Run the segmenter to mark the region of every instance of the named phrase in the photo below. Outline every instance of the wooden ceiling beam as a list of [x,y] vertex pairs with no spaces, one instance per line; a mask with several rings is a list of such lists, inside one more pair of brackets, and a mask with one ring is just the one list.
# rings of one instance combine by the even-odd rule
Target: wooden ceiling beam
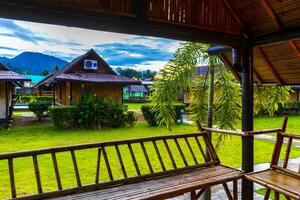
[[[174,24],[166,22],[152,21],[148,19],[144,19],[144,14],[136,10],[136,13],[139,13],[139,17],[121,16],[111,13],[103,13],[68,7],[44,4],[31,0],[0,0],[0,17],[4,18],[29,21],[34,22],[67,26],[120,33],[159,37],[187,41],[191,41],[231,46],[234,47],[239,47],[246,42],[246,38],[242,35],[236,34],[225,33],[218,30],[209,29],[209,27],[195,27],[178,24]],[[143,4],[139,4],[138,6],[143,6]]]
[[252,47],[264,46],[269,45],[276,43],[281,43],[279,42],[287,41],[300,38],[300,26],[292,29],[286,29],[282,32],[278,32],[270,34],[263,35],[258,37],[250,38],[249,41],[249,45]]
[[260,84],[264,83],[263,82],[262,78],[260,76],[255,69],[251,69],[253,70],[253,74],[255,78],[258,82]]
[[232,16],[239,25],[242,31],[245,32],[246,32],[245,29],[244,25],[236,13],[232,7],[228,2],[227,0],[222,0],[225,6],[231,14]]
[[290,40],[289,43],[290,46],[293,51],[298,57],[299,59],[300,57],[300,50],[296,44],[293,40]]
[[219,54],[220,59],[221,59],[228,68],[233,74],[238,81],[241,82],[241,78],[239,74],[234,68],[230,61],[229,60],[226,56],[227,55],[221,54]]
[[282,82],[278,75],[274,69],[272,64],[269,60],[266,55],[260,47],[257,48],[260,55],[263,60],[269,69],[273,77],[277,83],[278,85],[282,85]]
[[274,10],[269,2],[269,0],[260,0],[261,3],[264,8],[267,12],[268,14],[271,18],[276,24],[278,27],[280,31],[284,30],[284,26],[279,18],[276,14]]

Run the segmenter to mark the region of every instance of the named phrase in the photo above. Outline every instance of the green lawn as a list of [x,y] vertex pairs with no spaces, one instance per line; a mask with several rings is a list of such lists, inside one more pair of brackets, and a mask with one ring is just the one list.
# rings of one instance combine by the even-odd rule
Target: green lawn
[[130,110],[140,110],[143,105],[147,105],[151,103],[126,103],[124,104],[129,107],[127,108]]
[[[29,150],[50,147],[86,143],[113,140],[136,138],[171,134],[188,133],[197,132],[196,127],[188,125],[178,125],[173,128],[172,132],[168,132],[166,129],[157,127],[149,127],[144,123],[137,123],[135,127],[131,127],[98,131],[82,130],[75,130],[61,131],[56,129],[51,125],[43,125],[25,126],[11,129],[10,131],[0,130],[0,152],[7,152]],[[37,192],[35,184],[34,174],[31,158],[23,158],[14,160],[17,190],[19,195],[27,194]],[[226,138],[224,146],[218,149],[218,154],[223,164],[235,167],[241,167],[241,138],[237,136]],[[93,183],[95,178],[96,160],[96,149],[80,151],[76,153],[82,181],[83,184]],[[70,153],[59,153],[58,156],[59,167],[64,188],[76,185]],[[50,156],[39,156],[39,164],[41,172],[42,182],[44,190],[52,190],[56,188],[56,184]],[[274,145],[273,142],[265,141],[256,139],[255,142],[255,163],[264,163],[270,161]],[[10,195],[7,161],[0,161],[0,199]],[[259,118],[255,120],[255,126],[258,129],[279,127],[281,123],[281,117],[275,118]],[[113,173],[115,177],[121,177],[121,171],[116,158],[116,155],[110,157]],[[297,125],[300,121],[300,117],[293,116],[290,119],[288,130],[297,132]],[[142,158],[140,147],[133,146],[135,152],[138,160]],[[146,162],[139,162],[142,173],[147,173]],[[134,171],[132,163],[125,166],[130,174],[134,175]],[[124,150],[122,153],[124,160],[130,161],[129,153]],[[292,158],[300,154],[300,149],[292,149]],[[109,177],[104,172],[101,179],[106,181]],[[154,153],[149,152],[150,158],[154,160]],[[158,170],[158,161],[155,161],[154,168]],[[175,158],[180,159],[178,153]],[[108,154],[113,152],[108,149]],[[176,148],[174,144],[170,148]],[[168,161],[167,166],[172,165]],[[188,158],[189,163],[192,158]],[[102,168],[100,169],[106,171]]]

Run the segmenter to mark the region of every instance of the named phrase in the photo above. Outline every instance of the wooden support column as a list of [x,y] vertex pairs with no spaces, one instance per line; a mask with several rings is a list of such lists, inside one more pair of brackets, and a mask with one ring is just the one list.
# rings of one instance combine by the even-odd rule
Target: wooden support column
[[73,103],[73,82],[70,82],[70,103]]
[[[242,74],[241,72],[242,80],[242,131],[253,131],[253,69],[252,71],[253,65],[253,54],[252,50],[247,46],[242,49],[241,48],[242,68]],[[246,172],[252,172],[254,163],[254,140],[253,136],[249,137],[242,137],[242,169]],[[243,178],[242,183],[242,200],[253,200],[253,183]]]
[[8,122],[9,118],[8,120],[9,114],[9,99],[10,101],[9,94],[9,82],[5,82],[5,99],[6,103],[5,101],[6,108],[5,112],[6,111],[5,117],[6,115],[7,124]]

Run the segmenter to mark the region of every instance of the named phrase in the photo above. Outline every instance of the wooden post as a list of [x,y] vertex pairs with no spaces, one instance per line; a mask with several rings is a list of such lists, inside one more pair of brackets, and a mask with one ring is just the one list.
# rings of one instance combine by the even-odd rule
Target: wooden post
[[73,82],[70,82],[70,103],[73,103]]
[[[252,71],[253,63],[253,54],[252,50],[247,45],[241,49],[242,63],[242,131],[253,131],[253,75]],[[254,143],[253,145],[254,139],[252,135],[248,137],[242,137],[242,169],[246,172],[252,172],[254,163]],[[243,178],[242,185],[242,200],[253,200],[253,183]]]
[[9,82],[5,82],[5,92],[6,104],[5,102],[6,108],[6,116],[5,114],[7,122],[8,123],[9,118],[8,120],[9,114],[9,98],[10,100],[9,95]]
[[56,89],[56,85],[54,84],[52,84],[52,92],[53,102],[53,106],[57,105],[56,104],[56,99],[55,101],[56,95],[55,94],[56,92],[55,87]]

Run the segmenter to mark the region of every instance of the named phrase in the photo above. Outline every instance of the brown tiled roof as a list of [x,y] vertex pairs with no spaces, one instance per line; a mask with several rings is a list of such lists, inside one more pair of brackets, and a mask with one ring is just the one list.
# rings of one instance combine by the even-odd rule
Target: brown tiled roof
[[[128,85],[136,85],[141,84],[141,82],[126,77],[118,76],[102,58],[92,49],[85,53],[85,54],[74,59],[72,62],[65,66],[65,67],[55,74],[51,74],[35,85],[35,89],[44,84],[50,84],[56,81],[76,81],[94,83],[104,83]],[[70,72],[70,68],[71,69],[83,60],[89,57],[91,55],[93,55],[97,57],[97,59],[103,61],[104,67],[107,69],[109,74],[105,73],[93,72]]]
[[62,73],[64,74],[59,74],[55,76],[54,75],[54,80],[59,81],[78,81],[83,82],[98,83],[102,83],[121,84],[126,84],[124,85],[131,84],[129,85],[141,84],[141,82],[126,77],[115,75],[110,74],[90,73]]
[[17,81],[29,81],[31,80],[17,73],[12,71],[7,67],[4,64],[0,63],[0,81],[8,81],[12,82]]

